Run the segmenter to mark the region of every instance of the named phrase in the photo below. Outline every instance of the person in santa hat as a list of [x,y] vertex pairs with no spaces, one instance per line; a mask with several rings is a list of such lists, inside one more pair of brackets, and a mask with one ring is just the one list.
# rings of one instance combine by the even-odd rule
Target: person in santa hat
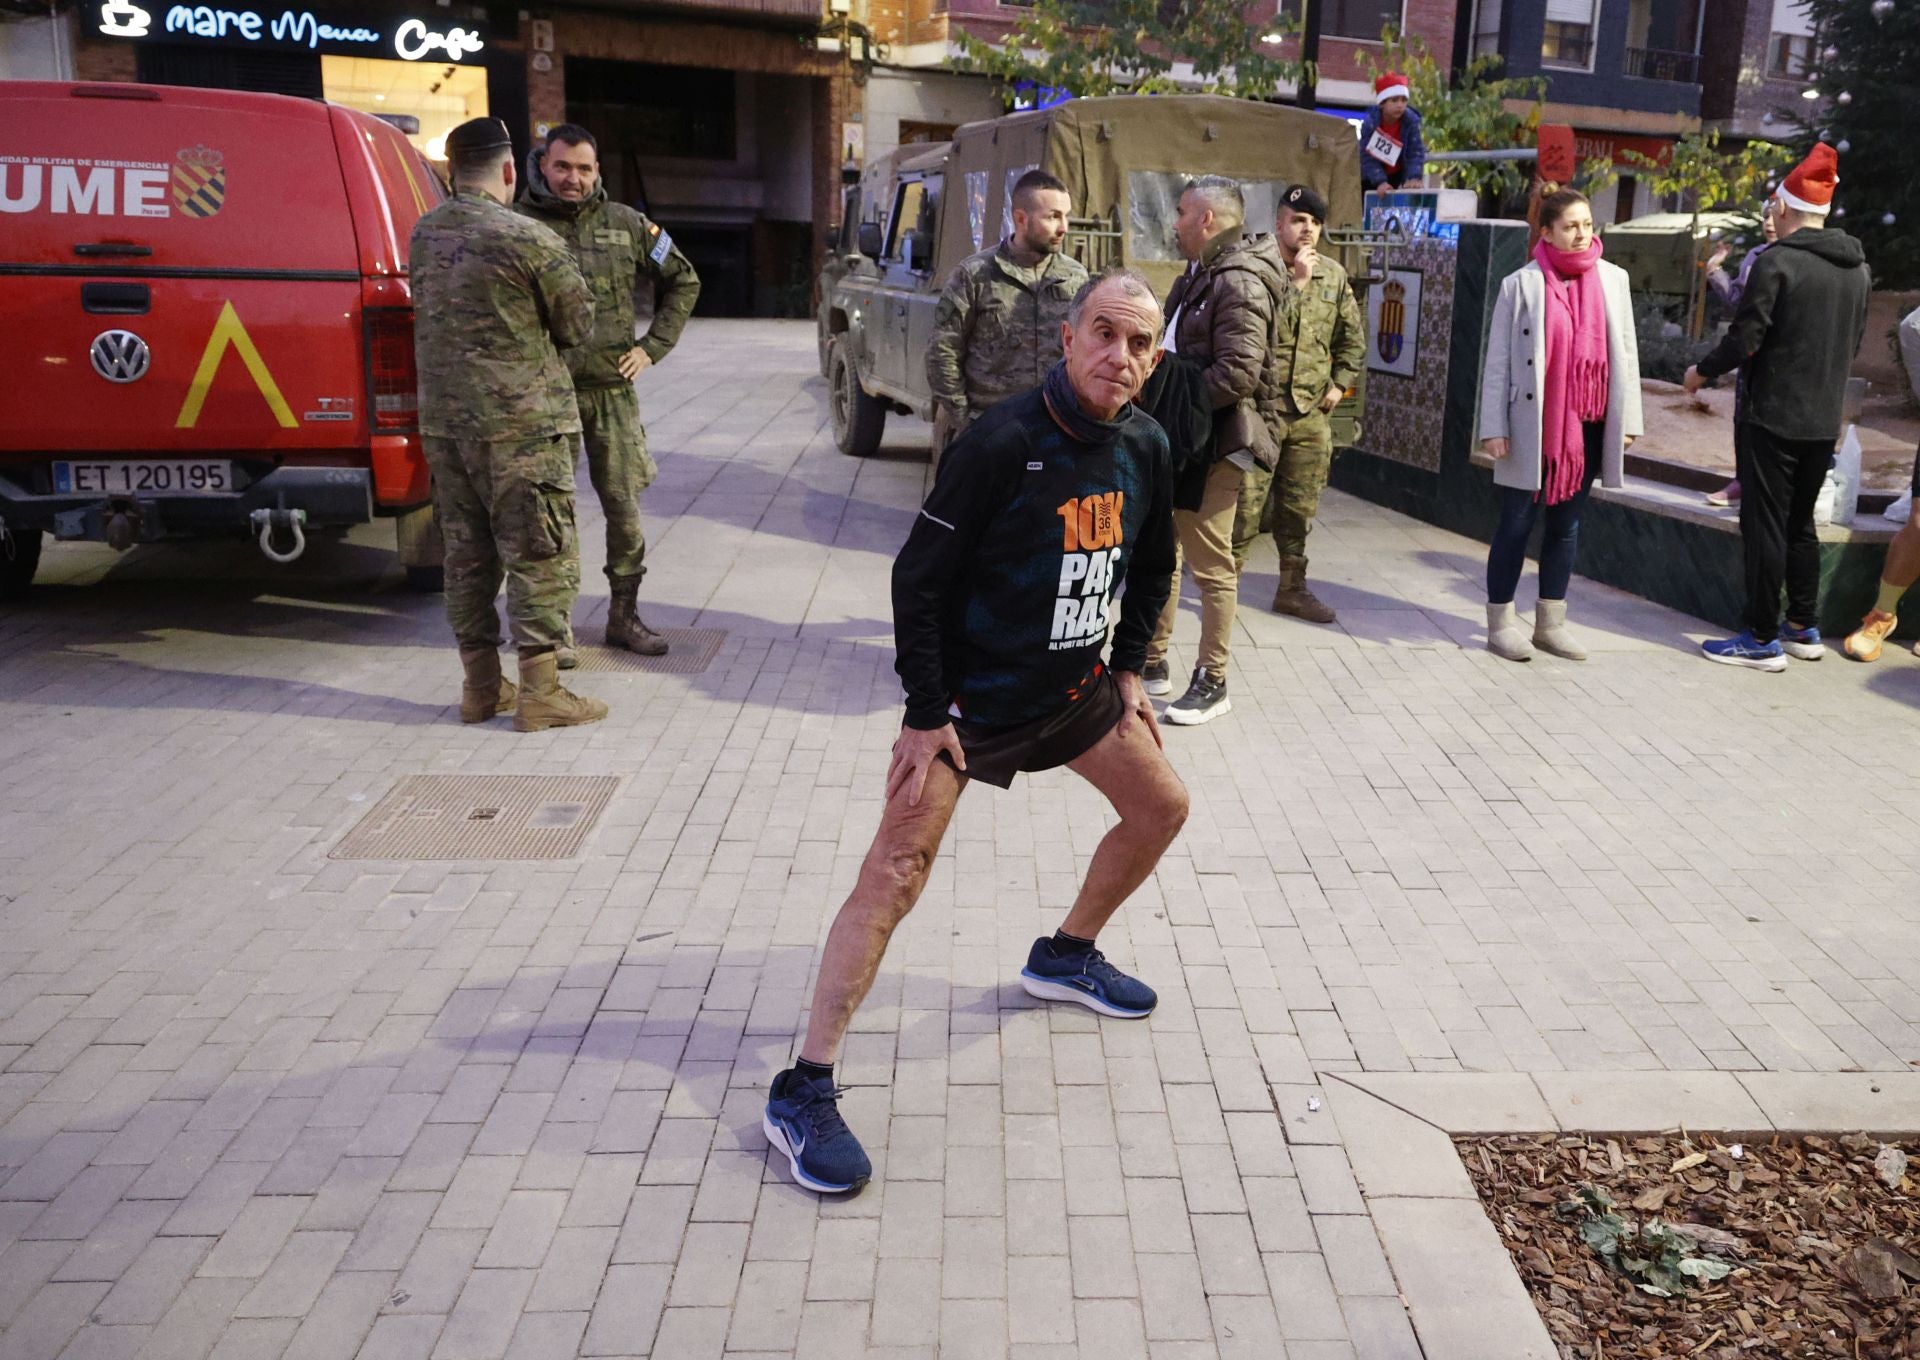
[[1390,71],[1381,74],[1374,82],[1375,106],[1362,121],[1359,136],[1363,190],[1398,189],[1410,183],[1418,185],[1423,176],[1426,157],[1420,114],[1409,105],[1410,91],[1406,75]]
[[[1865,329],[1870,279],[1861,242],[1827,223],[1838,178],[1836,153],[1829,144],[1818,143],[1778,187],[1777,238],[1754,265],[1725,339],[1685,374],[1684,387],[1693,394],[1706,382],[1738,368],[1742,374],[1735,441],[1746,586],[1745,628],[1734,637],[1702,643],[1704,654],[1716,662],[1775,672],[1787,669],[1787,659],[1817,660],[1826,653],[1816,621],[1820,557],[1813,512],[1840,438],[1845,387]],[[1784,624],[1780,613],[1783,580],[1787,598]]]

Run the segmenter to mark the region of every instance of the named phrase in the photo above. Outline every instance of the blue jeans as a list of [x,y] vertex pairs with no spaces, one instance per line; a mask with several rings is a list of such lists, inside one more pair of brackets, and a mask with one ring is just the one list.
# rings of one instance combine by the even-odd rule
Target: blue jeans
[[1596,421],[1583,424],[1586,472],[1579,490],[1571,499],[1556,505],[1545,505],[1536,492],[1500,487],[1500,519],[1490,546],[1487,565],[1487,599],[1490,604],[1511,604],[1524,567],[1529,539],[1537,520],[1545,519],[1539,567],[1539,599],[1565,600],[1575,559],[1581,513],[1600,466],[1604,423]]

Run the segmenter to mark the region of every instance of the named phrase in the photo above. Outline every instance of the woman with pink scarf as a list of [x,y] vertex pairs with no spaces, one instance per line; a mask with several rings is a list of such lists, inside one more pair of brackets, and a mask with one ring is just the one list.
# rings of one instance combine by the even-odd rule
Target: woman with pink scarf
[[[1539,207],[1540,234],[1527,264],[1503,281],[1492,322],[1481,392],[1479,430],[1500,498],[1500,516],[1487,561],[1488,649],[1509,660],[1528,661],[1536,647],[1569,660],[1584,660],[1587,652],[1566,625],[1568,588],[1575,558],[1581,513],[1594,478],[1613,488],[1623,484],[1624,451],[1642,431],[1640,380],[1629,283],[1625,271],[1604,260],[1586,196],[1568,189],[1546,194]],[[1531,640],[1517,618],[1514,601],[1532,530],[1543,521],[1538,600]]]

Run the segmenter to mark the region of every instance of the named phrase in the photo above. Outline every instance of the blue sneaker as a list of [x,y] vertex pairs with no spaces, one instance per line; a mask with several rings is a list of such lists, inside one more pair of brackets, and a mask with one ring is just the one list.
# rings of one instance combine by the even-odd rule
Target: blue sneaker
[[1793,658],[1808,661],[1817,661],[1825,655],[1826,651],[1818,626],[1810,626],[1804,629],[1797,629],[1783,622],[1779,631],[1779,641],[1784,651]]
[[1036,939],[1020,977],[1024,991],[1038,999],[1075,1002],[1106,1016],[1131,1019],[1148,1017],[1157,1003],[1157,995],[1148,985],[1123,973],[1109,963],[1098,949],[1058,958],[1052,952],[1050,936]]
[[1732,638],[1702,642],[1702,650],[1709,659],[1720,663],[1779,673],[1787,669],[1787,658],[1780,641],[1761,643],[1756,640],[1750,629]]
[[790,1068],[775,1076],[763,1117],[763,1130],[771,1146],[787,1156],[794,1179],[805,1187],[824,1194],[842,1194],[858,1190],[869,1181],[872,1171],[870,1160],[840,1115],[836,1104],[840,1092],[830,1081],[804,1078]]

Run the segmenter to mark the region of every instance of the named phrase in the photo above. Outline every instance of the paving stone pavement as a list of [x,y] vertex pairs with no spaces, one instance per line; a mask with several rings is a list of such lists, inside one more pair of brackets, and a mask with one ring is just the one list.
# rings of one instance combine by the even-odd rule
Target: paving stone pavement
[[[1108,818],[1101,800],[1063,771],[965,797],[925,898],[899,935],[845,1050],[846,1114],[875,1156],[877,1183],[851,1201],[820,1203],[767,1162],[757,1110],[801,1023],[817,947],[874,828],[899,694],[892,674],[887,569],[926,482],[922,429],[909,420],[865,463],[833,450],[807,324],[701,322],[641,390],[662,475],[645,500],[653,555],[643,610],[654,625],[725,628],[728,641],[704,675],[587,674],[575,683],[613,705],[603,725],[531,735],[456,721],[458,666],[435,599],[401,592],[382,526],[316,545],[294,569],[273,569],[248,548],[49,548],[37,600],[0,621],[0,1359],[655,1356],[1408,1358],[1420,1353],[1319,1084],[1337,1072],[1896,1071],[1920,1061],[1920,663],[1903,651],[1869,669],[1835,659],[1772,677],[1705,665],[1690,650],[1706,626],[1581,581],[1573,595],[1594,659],[1509,666],[1479,648],[1479,545],[1334,494],[1313,540],[1314,573],[1343,622],[1321,629],[1264,613],[1276,566],[1264,543],[1245,583],[1229,719],[1166,737],[1195,798],[1192,822],[1105,943],[1162,991],[1144,1025],[1036,1006],[1012,983],[1031,938],[1054,924]],[[329,849],[405,774],[615,774],[623,782],[578,860],[417,864],[329,860]],[[607,607],[590,495],[581,635],[591,640]]]

